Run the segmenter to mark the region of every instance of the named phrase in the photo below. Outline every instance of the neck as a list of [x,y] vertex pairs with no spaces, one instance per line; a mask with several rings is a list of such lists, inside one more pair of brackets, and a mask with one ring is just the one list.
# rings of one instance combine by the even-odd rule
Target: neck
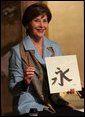
[[44,37],[41,37],[35,36],[31,34],[28,35],[32,38],[33,42],[38,43],[42,42],[42,41]]
[[41,39],[37,41],[33,40],[34,45],[36,48],[40,56],[43,56],[43,39]]
[[34,45],[41,46],[42,46],[43,42],[43,39],[39,39],[41,40],[33,40]]
[[42,44],[43,40],[43,38],[33,38],[32,41],[33,39],[33,43],[38,44]]

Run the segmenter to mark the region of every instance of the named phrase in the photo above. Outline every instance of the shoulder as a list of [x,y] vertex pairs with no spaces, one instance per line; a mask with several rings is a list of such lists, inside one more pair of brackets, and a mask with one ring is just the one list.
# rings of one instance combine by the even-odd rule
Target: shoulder
[[48,44],[55,47],[59,47],[60,48],[59,44],[57,42],[53,41],[51,40],[53,39],[47,39],[49,38],[45,37],[46,44]]
[[19,44],[15,45],[9,50],[16,52],[19,52]]
[[51,47],[52,47],[55,52],[56,55],[61,55],[62,51],[61,53],[61,48],[59,44],[60,43],[58,43],[54,41],[51,40],[53,39],[50,39],[46,38],[46,44],[47,44]]
[[50,42],[52,46],[52,47],[60,49],[60,47],[59,43],[52,41],[50,41]]
[[28,38],[26,35],[23,39],[22,37],[22,41],[13,46],[11,49],[12,50],[16,52],[20,52],[19,51],[20,44],[26,42],[26,41]]
[[62,55],[61,48],[59,44],[57,42],[51,41],[51,45],[55,52],[56,57],[58,54],[58,56]]
[[15,58],[17,58],[15,57],[21,58],[20,55],[20,51],[19,47],[20,43],[17,44],[12,47],[11,47],[10,51],[10,55]]

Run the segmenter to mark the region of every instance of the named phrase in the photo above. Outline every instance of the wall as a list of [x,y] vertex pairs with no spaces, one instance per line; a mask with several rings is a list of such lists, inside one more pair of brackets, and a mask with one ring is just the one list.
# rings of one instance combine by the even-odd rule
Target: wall
[[46,3],[50,9],[52,13],[53,17],[49,25],[48,32],[48,36],[51,40],[55,40],[53,41],[60,43],[58,44],[62,47],[62,51],[64,55],[68,55],[75,54],[77,55],[78,62],[80,74],[81,79],[83,84],[81,85],[84,85],[84,5],[83,1],[47,1]]
[[1,4],[1,47],[2,55],[4,55],[8,50],[9,52],[10,47],[19,42],[22,38],[22,34],[21,19],[21,3],[19,0],[18,2],[12,1],[2,1]]

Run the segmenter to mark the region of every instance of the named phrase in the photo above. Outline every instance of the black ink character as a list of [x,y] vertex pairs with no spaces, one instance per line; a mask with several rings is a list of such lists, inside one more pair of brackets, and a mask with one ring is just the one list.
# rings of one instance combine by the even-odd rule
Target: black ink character
[[[73,80],[71,79],[70,79],[64,75],[70,70],[68,68],[67,70],[63,72],[59,67],[56,68],[60,71],[54,73],[56,73],[56,74],[60,73],[60,79],[61,83],[58,84],[62,86],[64,85],[64,80],[62,79],[65,79],[69,82]],[[53,82],[52,85],[56,82],[57,78],[57,77],[51,79],[55,81]]]

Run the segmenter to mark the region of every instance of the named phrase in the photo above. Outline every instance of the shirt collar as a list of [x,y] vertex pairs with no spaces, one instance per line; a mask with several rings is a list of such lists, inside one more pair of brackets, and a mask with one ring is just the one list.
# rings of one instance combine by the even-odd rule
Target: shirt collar
[[25,50],[35,50],[35,48],[31,38],[29,37],[31,36],[26,36],[23,40],[23,42]]
[[[23,39],[23,43],[25,48],[25,50],[35,50],[35,47],[32,41],[32,40],[29,35]],[[51,47],[51,46],[50,42],[48,38],[44,36],[44,47],[47,48]]]
[[48,48],[52,47],[51,44],[51,42],[48,38],[44,37],[44,41],[43,50],[43,58],[40,56],[36,50],[36,49],[33,43],[31,38],[29,37],[31,36],[27,36],[27,38],[26,36],[24,40],[23,38],[23,41],[24,47],[26,51],[28,50],[32,52],[36,58],[41,64],[45,64],[45,57],[48,57],[52,55],[52,54],[51,50],[50,52]]

